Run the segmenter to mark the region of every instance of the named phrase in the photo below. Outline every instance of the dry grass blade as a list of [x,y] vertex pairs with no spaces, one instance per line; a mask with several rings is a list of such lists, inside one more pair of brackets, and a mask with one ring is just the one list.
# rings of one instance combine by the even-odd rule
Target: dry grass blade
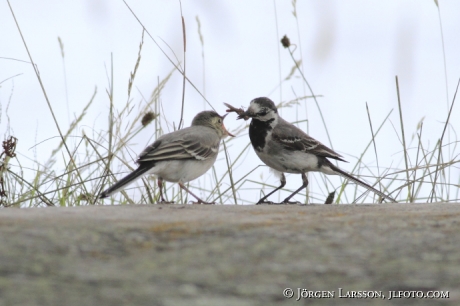
[[135,66],[133,72],[130,73],[130,76],[128,86],[128,100],[131,94],[131,91],[134,80],[140,63],[141,57],[141,53],[144,41],[144,31],[145,33],[144,29],[142,32],[141,41],[139,45],[138,57],[137,58]]
[[408,192],[407,199],[409,202],[412,197],[411,196],[411,186],[409,182],[410,182],[410,175],[408,169],[409,168],[408,163],[408,156],[406,143],[405,138],[404,127],[402,111],[401,104],[400,94],[398,76],[395,77],[396,83],[397,93],[399,112],[400,118],[400,122],[402,137],[402,141],[404,153],[404,157],[406,169],[406,174],[408,185]]
[[[380,178],[380,171],[379,162],[376,145],[375,140],[375,135],[373,130],[372,121],[370,115],[369,106],[368,108],[368,104],[366,101],[366,109],[368,117],[371,133],[372,137],[372,141],[374,149],[374,151],[376,159],[377,167],[377,173]],[[379,185],[381,185],[380,183],[379,181]]]
[[[460,83],[460,79],[459,79],[453,99],[451,104],[446,122],[439,142],[438,161],[438,165],[441,159],[441,152],[442,144],[446,130],[448,126],[450,118],[453,108],[456,97]],[[435,195],[435,188],[438,175],[438,166],[435,173],[435,176],[432,190],[431,195],[431,202],[432,202]]]
[[235,192],[232,170],[232,165],[231,167],[229,158],[225,141],[223,141],[224,150],[226,159],[227,167],[229,175],[232,191],[233,196],[235,205],[237,205],[236,190]]
[[[240,181],[246,177],[260,166],[257,166],[252,170],[247,173],[241,178],[235,182],[233,182],[232,186],[231,186],[225,190],[222,194],[224,194],[229,191],[229,190],[234,188],[237,190],[238,188],[233,187],[236,186]],[[250,143],[248,143],[245,148],[244,148],[233,162],[230,168],[233,168],[236,162],[242,157],[244,152],[249,148]],[[228,168],[227,171],[221,178],[216,185],[216,186],[212,192],[214,193],[214,191],[221,183],[225,175],[226,176],[228,172]],[[216,198],[214,201],[215,201],[218,199]]]
[[[362,153],[361,153],[357,162],[354,166],[352,170],[350,172],[351,174],[355,173],[356,170],[362,161],[362,159],[369,148],[373,142],[373,140],[371,139]],[[384,125],[387,121],[391,114],[393,110],[391,110],[384,119],[375,133],[374,138],[377,136]],[[340,201],[341,197],[344,192],[345,188],[348,184],[348,180],[345,180],[345,183],[343,183],[341,188],[337,197],[336,203],[338,204]]]
[[188,78],[185,74],[172,60],[161,47],[146,28],[125,0],[123,0],[123,1],[129,10],[145,31],[154,43],[160,50],[163,54],[179,73],[181,73],[186,80],[197,92],[206,102],[213,110],[214,108],[212,105],[201,92]]
[[[312,88],[306,78],[299,64],[302,61],[296,61],[293,54],[293,50],[289,47],[294,45],[290,45],[288,48],[291,58],[293,61],[302,78],[307,86],[314,100],[321,118],[322,123],[323,123],[330,147],[334,150],[334,149],[325,120],[323,115],[319,104],[315,94],[314,93]],[[286,39],[288,38],[285,35]]]
[[[111,71],[110,86],[110,90],[107,90],[108,95],[110,104],[109,114],[108,131],[108,138],[109,142],[108,147],[108,153],[107,162],[105,165],[105,173],[109,173],[110,171],[110,167],[113,156],[113,140],[114,136],[113,133],[114,125],[113,102],[113,56],[111,53]],[[105,185],[106,176],[104,175],[101,185],[101,192]]]
[[[203,95],[206,96],[206,74],[205,65],[204,46],[204,38],[201,31],[201,23],[199,18],[197,14],[196,19],[198,29],[197,29],[201,46],[202,67],[202,71],[203,75],[202,79],[203,87],[202,92],[203,90]],[[207,101],[204,101],[204,105],[205,107],[205,102]]]
[[58,41],[61,53],[62,62],[63,66],[63,74],[64,78],[65,94],[66,100],[67,114],[69,122],[70,122],[69,100],[68,93],[67,76],[66,69],[65,58],[64,45],[60,37],[58,35]]
[[[420,133],[417,132],[418,142],[416,158],[415,163],[417,166],[419,162],[419,156],[422,145],[420,140],[423,129],[423,118],[422,121],[419,123],[418,128],[420,131]],[[417,173],[416,169],[414,172],[413,170],[413,178],[414,184],[412,184],[412,189],[411,196],[412,194],[411,202],[413,202],[415,197],[416,197],[415,192],[415,182]]]
[[180,119],[179,122],[178,129],[181,129],[184,123],[183,121],[183,117],[185,102],[185,98],[186,76],[186,31],[184,18],[182,12],[182,4],[179,0],[180,6],[181,20],[182,24],[183,44],[183,53],[184,51],[183,58],[184,65],[183,72],[183,77],[182,92],[181,113]]
[[218,175],[217,174],[215,165],[213,165],[212,168],[213,177],[215,182],[215,186],[214,190],[211,191],[211,195],[216,191],[218,196],[211,202],[216,202],[218,198],[219,199],[219,203],[222,204],[223,204],[221,188],[220,187],[220,183],[218,179]]
[[[18,204],[25,201],[35,198],[39,198],[45,205],[50,206],[54,206],[53,202],[48,198],[44,195],[47,194],[41,192],[31,184],[25,180],[20,176],[13,172],[8,170],[8,173],[14,176],[17,180],[26,185],[30,188],[30,191],[33,195],[33,193],[37,193],[37,196],[33,196],[28,198],[25,198],[25,196],[17,202],[16,203],[12,203],[11,206],[14,205]],[[53,193],[56,191],[52,191],[48,193]]]
[[[279,44],[277,44],[278,64],[278,70],[279,86],[281,86],[282,82],[282,72],[281,57],[281,53]],[[279,32],[278,17],[278,13],[277,9],[276,2],[277,1],[273,0],[274,10],[275,22],[276,36],[278,41],[279,39]],[[282,100],[283,94],[282,88],[280,88],[279,93],[280,94],[279,98],[280,102]],[[267,95],[270,96],[270,95],[271,94]]]
[[97,93],[97,88],[95,88],[94,92],[90,100],[84,108],[78,117],[71,123],[69,128],[63,138],[63,141],[61,141],[57,148],[56,148],[52,151],[51,156],[54,156],[62,147],[64,143],[68,138],[72,132],[76,129],[78,125],[83,119],[87,113],[87,111],[93,102]]

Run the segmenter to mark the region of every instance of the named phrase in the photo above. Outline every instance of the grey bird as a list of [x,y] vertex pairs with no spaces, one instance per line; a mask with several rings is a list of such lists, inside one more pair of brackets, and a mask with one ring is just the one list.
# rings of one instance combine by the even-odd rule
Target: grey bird
[[213,204],[204,201],[191,192],[184,184],[199,177],[209,170],[215,162],[217,157],[221,140],[227,136],[235,136],[228,132],[223,123],[223,121],[226,115],[222,116],[213,111],[204,111],[197,114],[194,118],[190,127],[186,128],[163,135],[150,145],[144,149],[137,159],[138,168],[101,193],[99,198],[105,198],[122,189],[145,174],[153,174],[157,176],[159,190],[161,201],[165,202],[162,191],[163,181],[173,182],[178,183],[180,187],[194,197],[199,203],[208,204]]
[[[310,136],[292,124],[283,119],[278,113],[277,108],[272,100],[265,97],[261,97],[251,100],[249,108],[245,111],[237,111],[239,115],[238,119],[247,119],[252,118],[249,129],[249,136],[253,147],[258,157],[269,167],[280,173],[280,186],[259,200],[257,204],[266,203],[266,199],[275,192],[285,186],[286,180],[284,173],[292,173],[301,174],[303,183],[302,186],[295,191],[282,202],[284,203],[291,203],[289,200],[302,189],[306,188],[308,184],[308,180],[305,173],[312,171],[320,172],[330,175],[339,175],[375,193],[381,197],[390,201],[396,202],[396,200],[369,185],[337,167],[327,159],[330,158],[346,162],[341,155],[335,152]],[[229,105],[230,111],[236,111],[236,109]]]

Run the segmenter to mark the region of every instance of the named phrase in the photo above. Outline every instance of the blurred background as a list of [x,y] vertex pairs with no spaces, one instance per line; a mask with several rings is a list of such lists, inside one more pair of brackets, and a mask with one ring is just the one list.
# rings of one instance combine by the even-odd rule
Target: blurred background
[[[126,124],[149,99],[157,85],[172,72],[159,95],[158,121],[164,132],[170,132],[179,125],[183,91],[182,76],[164,54],[184,66],[184,47],[181,12],[185,21],[186,41],[185,64],[187,76],[197,89],[185,84],[184,125],[189,126],[195,113],[212,107],[221,114],[225,113],[223,102],[246,108],[254,97],[269,96],[275,103],[299,101],[279,110],[281,115],[345,157],[350,163],[339,163],[342,169],[363,175],[363,179],[372,184],[385,173],[395,173],[405,168],[395,76],[399,78],[401,107],[409,156],[409,167],[415,167],[422,159],[422,151],[431,155],[442,134],[460,75],[460,2],[454,0],[390,1],[199,1],[126,1],[152,38],[147,34],[123,1],[94,0],[80,1],[60,1],[44,0],[39,3],[10,1],[25,42],[40,74],[46,92],[61,129],[65,132],[95,94],[93,102],[68,141],[72,148],[78,145],[83,133],[92,139],[109,127],[110,93],[113,81],[113,103],[116,110],[132,104],[132,112],[126,116]],[[5,140],[10,134],[18,138],[17,157],[29,181],[42,168],[60,141],[59,134],[8,4],[5,0],[0,5],[0,100],[1,112],[0,133]],[[280,181],[261,163],[249,145],[246,122],[236,121],[236,114],[229,114],[225,123],[230,132],[242,129],[237,138],[227,141],[229,160],[235,163],[232,169],[233,181],[238,181],[236,194],[238,203],[255,203],[261,196],[262,183],[277,187]],[[437,200],[458,200],[460,170],[455,163],[458,159],[457,133],[460,129],[460,106],[455,104],[443,142],[442,162],[454,161],[442,178],[447,188],[438,194]],[[213,170],[189,185],[201,188],[197,192],[206,198],[214,187],[216,176],[222,178],[223,203],[234,203],[225,153],[221,152]],[[329,192],[340,187],[343,179],[310,173],[309,202],[323,203]],[[155,124],[151,124],[134,135],[126,144],[126,160],[133,168],[136,156],[147,145],[155,140]],[[384,182],[398,199],[406,200],[407,190],[398,188],[406,183],[406,173],[401,173]],[[351,202],[365,191],[348,184],[343,202]],[[427,176],[417,200],[426,201],[431,189],[432,176]],[[65,172],[65,151],[55,155],[56,176]],[[301,185],[300,175],[289,174],[286,189],[295,190]],[[377,157],[373,145],[365,151],[372,138],[366,102],[374,132],[386,121],[375,140]],[[129,97],[128,90],[130,77],[137,61],[143,35],[141,57]],[[121,163],[112,169],[118,179],[130,169]],[[313,95],[293,61],[297,61],[317,100],[302,97]],[[286,34],[293,45],[288,49],[283,48],[279,41]],[[139,200],[143,189],[131,188],[128,193]],[[272,195],[272,201],[285,199],[289,190]],[[304,203],[307,197],[303,191],[296,199]],[[436,164],[436,156],[422,164]],[[362,165],[354,168],[363,151]],[[90,183],[96,193],[98,180]],[[360,201],[372,201],[372,195]],[[272,188],[265,186],[264,193]]]

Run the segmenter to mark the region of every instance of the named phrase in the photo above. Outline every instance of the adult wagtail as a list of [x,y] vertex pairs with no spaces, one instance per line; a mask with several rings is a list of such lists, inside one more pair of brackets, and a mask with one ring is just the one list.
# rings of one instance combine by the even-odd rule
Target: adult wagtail
[[302,189],[306,188],[308,184],[308,180],[305,173],[312,171],[320,172],[330,175],[339,175],[363,187],[392,202],[397,202],[394,199],[337,167],[327,159],[330,158],[346,162],[342,156],[305,133],[294,125],[288,122],[279,116],[277,109],[273,101],[265,97],[260,97],[251,101],[249,108],[245,111],[235,108],[230,105],[226,104],[230,109],[226,112],[233,111],[238,113],[238,119],[247,119],[252,118],[249,128],[249,135],[253,148],[260,159],[268,166],[280,174],[280,186],[259,200],[257,204],[266,203],[266,199],[275,192],[285,186],[286,180],[284,173],[292,173],[301,174],[303,183],[302,186],[295,191],[282,202],[285,203],[291,203],[289,200]]

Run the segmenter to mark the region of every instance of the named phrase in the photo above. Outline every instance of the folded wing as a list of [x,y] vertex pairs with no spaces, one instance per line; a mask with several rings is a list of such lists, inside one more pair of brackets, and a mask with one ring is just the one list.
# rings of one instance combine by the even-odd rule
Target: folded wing
[[313,154],[319,156],[336,159],[342,161],[346,162],[342,157],[342,156],[305,133],[303,131],[292,125],[289,131],[283,131],[283,128],[279,128],[279,124],[273,131],[272,136],[273,140],[277,142],[285,149],[295,151],[300,151]]
[[186,140],[182,139],[170,142],[159,139],[145,149],[140,155],[137,161],[138,163],[150,161],[180,160],[188,159],[205,160],[217,152],[219,147],[219,143],[207,144],[199,139]]

